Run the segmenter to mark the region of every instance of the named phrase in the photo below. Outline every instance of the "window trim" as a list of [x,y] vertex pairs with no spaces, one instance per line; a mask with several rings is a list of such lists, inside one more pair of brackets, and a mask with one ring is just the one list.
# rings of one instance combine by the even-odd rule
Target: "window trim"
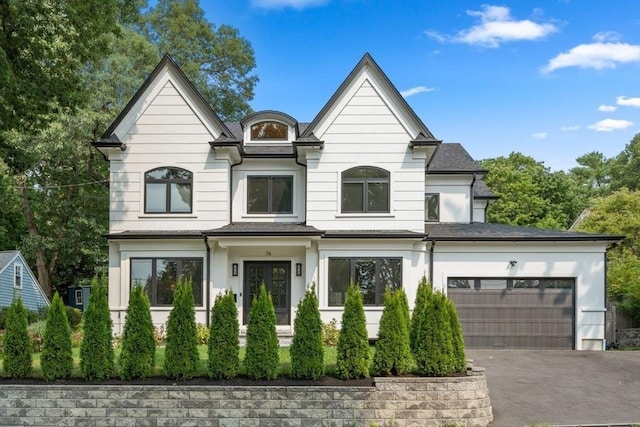
[[[440,211],[441,213],[440,204],[440,193],[425,193],[425,222],[431,223],[436,222],[440,222]],[[431,197],[429,196],[435,197],[437,202],[436,207],[436,219],[431,219],[428,217],[427,198],[427,197]]]
[[[269,174],[247,173],[245,177],[246,186],[245,193],[245,200],[246,198],[245,209],[246,215],[253,216],[295,216],[295,181],[294,174]],[[249,207],[249,183],[252,178],[264,178],[268,179],[267,202],[268,208],[268,212],[250,212]],[[285,212],[274,212],[272,204],[273,202],[273,178],[288,178],[291,182],[291,211]]]
[[13,276],[13,283],[14,289],[23,289],[24,283],[24,269],[22,265],[18,263],[14,263]]
[[82,306],[83,304],[83,289],[75,289],[74,295],[75,297],[75,305],[78,306]]
[[[251,124],[249,127],[249,141],[263,142],[268,141],[285,142],[289,140],[289,136],[290,126],[287,124],[277,120],[270,119],[266,119]],[[277,138],[261,137],[253,137],[253,127],[263,124],[264,123],[275,123],[283,126],[286,130],[286,136]]]
[[[374,166],[366,165],[360,165],[352,167],[341,172],[340,177],[340,214],[355,215],[382,215],[391,213],[391,173],[386,169]],[[369,183],[376,184],[387,184],[387,209],[383,211],[369,211],[368,206],[368,187]],[[345,211],[343,198],[345,193],[344,184],[359,184],[362,183],[362,210],[350,211]],[[360,178],[345,178],[345,174],[346,174],[356,169],[367,169],[381,171],[385,173],[387,177],[379,178],[368,177]]]
[[[200,261],[201,264],[202,274],[199,297],[202,302],[198,303],[198,295],[193,291],[195,308],[204,307],[203,296],[205,271],[204,273],[204,261],[203,257],[192,256],[190,257],[182,257],[170,256],[166,257],[162,256],[141,256],[139,257],[129,257],[129,290],[131,291],[135,284],[133,280],[133,262],[139,260],[151,261],[152,265],[151,269],[152,275],[152,286],[151,295],[149,295],[150,308],[162,308],[171,307],[173,304],[157,304],[157,277],[156,272],[157,260],[176,260],[181,262],[186,261]],[[180,280],[181,276],[179,273],[177,280]]]
[[355,269],[357,261],[366,261],[375,260],[375,304],[364,304],[364,307],[368,309],[382,308],[384,305],[384,295],[386,287],[381,281],[379,260],[396,260],[400,262],[399,278],[400,288],[403,288],[404,258],[400,256],[378,257],[380,256],[329,256],[327,259],[327,285],[326,304],[327,308],[332,309],[344,307],[344,304],[339,305],[335,304],[331,304],[331,300],[329,294],[331,290],[331,286],[329,282],[331,274],[330,272],[332,260],[349,260],[349,279],[350,283],[355,283]]
[[[194,173],[187,169],[174,166],[161,166],[150,169],[143,172],[143,215],[170,215],[183,216],[193,214],[194,210],[193,202],[194,200]],[[171,188],[173,183],[178,184],[190,184],[190,190],[189,211],[171,212]],[[161,184],[165,184],[165,210],[162,212],[152,212],[148,211],[147,183]],[[188,173],[191,178],[185,179],[178,179],[166,178],[161,179],[155,178],[149,178],[148,174],[160,169],[167,169],[183,171]]]

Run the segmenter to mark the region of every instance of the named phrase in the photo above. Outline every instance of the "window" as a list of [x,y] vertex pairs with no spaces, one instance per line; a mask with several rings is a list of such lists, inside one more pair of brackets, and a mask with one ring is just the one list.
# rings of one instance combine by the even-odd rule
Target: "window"
[[22,289],[23,287],[23,269],[22,265],[16,264],[14,264],[14,288],[17,289]]
[[252,214],[293,214],[293,176],[248,176],[247,181],[247,213]]
[[537,289],[541,290],[548,289],[572,289],[576,280],[572,278],[448,278],[448,288],[484,290],[504,290]]
[[83,302],[83,290],[81,289],[76,289],[75,292],[75,305],[78,306],[82,306]]
[[202,258],[131,258],[131,267],[130,280],[131,286],[144,286],[150,300],[151,306],[172,306],[174,289],[180,279],[190,280],[192,284],[195,302],[195,306],[202,306],[202,271],[203,262]]
[[425,218],[427,222],[435,222],[439,221],[439,194],[425,194]]
[[282,123],[273,121],[262,121],[251,126],[251,140],[288,140],[288,126]]
[[344,306],[348,284],[353,283],[361,290],[365,305],[376,306],[383,306],[384,292],[387,287],[393,289],[402,288],[402,258],[329,258],[328,276],[329,292],[328,306]]
[[193,182],[192,173],[186,170],[178,168],[158,168],[148,171],[145,175],[145,213],[192,213],[192,184]]
[[383,169],[372,167],[356,167],[343,172],[342,175],[342,213],[382,213],[389,212],[389,172]]

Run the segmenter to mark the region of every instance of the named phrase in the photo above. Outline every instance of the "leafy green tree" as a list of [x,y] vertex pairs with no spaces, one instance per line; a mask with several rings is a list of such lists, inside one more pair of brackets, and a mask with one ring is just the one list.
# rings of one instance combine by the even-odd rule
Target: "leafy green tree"
[[114,352],[112,340],[112,322],[108,302],[108,289],[106,275],[93,277],[89,303],[84,315],[84,336],[80,348],[80,365],[82,377],[89,381],[110,379],[114,371]]
[[271,296],[267,291],[264,282],[260,287],[257,294],[253,300],[250,308],[246,339],[246,354],[244,362],[246,373],[249,378],[258,380],[263,379],[275,379],[279,371],[279,344],[276,332],[276,318]]
[[386,290],[384,300],[384,308],[379,327],[378,340],[376,343],[376,349],[373,360],[373,371],[379,375],[402,375],[408,373],[412,367],[412,359],[409,341],[408,324],[403,305],[406,298],[401,288],[393,292]]
[[291,362],[291,377],[301,379],[309,379],[316,380],[324,375],[324,349],[322,337],[322,323],[319,310],[319,306],[315,286],[307,290],[303,299],[299,302],[296,317],[294,324],[294,337],[290,348]]
[[73,369],[73,361],[71,339],[71,329],[68,322],[65,308],[57,291],[54,295],[52,302],[47,314],[46,325],[44,334],[43,347],[41,358],[41,363],[42,373],[45,380],[50,381],[56,379],[62,379],[70,377]]
[[570,169],[569,174],[574,180],[581,197],[584,200],[588,200],[594,197],[600,196],[608,192],[611,181],[611,160],[604,157],[601,152],[594,151],[581,156],[575,159],[579,166]]
[[149,300],[143,286],[136,284],[132,290],[127,309],[126,318],[122,338],[122,346],[119,358],[119,367],[120,377],[125,380],[136,378],[145,378],[152,375],[155,363],[155,347],[154,328],[151,317]]
[[416,349],[414,354],[418,373],[425,376],[433,376],[437,377],[450,375],[455,372],[456,368],[452,338],[451,325],[447,308],[447,301],[445,296],[438,292],[434,292],[425,306],[420,321],[420,327],[417,333]]
[[19,297],[15,297],[6,314],[6,319],[5,332],[3,336],[3,369],[6,376],[15,379],[28,377],[31,373],[32,369],[32,358],[31,345],[27,330],[27,311]]
[[634,138],[625,147],[623,151],[611,160],[612,176],[611,185],[614,190],[625,187],[631,190],[640,190],[640,132],[634,136]]
[[239,371],[240,364],[239,357],[239,329],[238,314],[233,294],[229,289],[223,294],[219,294],[216,298],[211,314],[211,321],[208,348],[208,374],[211,379],[226,379],[236,377]]
[[173,307],[169,315],[167,326],[167,336],[165,350],[164,372],[167,377],[177,380],[187,380],[193,378],[197,372],[199,357],[197,346],[194,299],[191,280],[180,279],[175,289],[173,299]]
[[363,304],[363,298],[359,289],[352,283],[347,290],[347,294],[342,317],[342,324],[337,347],[336,374],[338,378],[345,379],[360,378],[369,376],[370,353],[369,352],[368,335],[366,327],[366,321]]
[[426,277],[423,276],[418,285],[413,311],[411,318],[410,329],[409,333],[410,337],[410,349],[414,355],[416,351],[419,331],[421,327],[422,318],[425,312],[425,306],[428,304],[433,292],[431,284],[427,281]]

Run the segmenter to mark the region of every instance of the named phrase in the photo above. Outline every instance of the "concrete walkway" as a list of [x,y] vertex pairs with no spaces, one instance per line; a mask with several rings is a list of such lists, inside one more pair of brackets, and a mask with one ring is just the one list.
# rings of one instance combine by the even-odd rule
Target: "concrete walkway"
[[474,360],[474,366],[485,367],[490,397],[494,415],[493,427],[529,427],[535,424],[571,426],[610,425],[640,425],[640,351],[610,351],[602,352],[568,351],[486,350],[467,350],[467,357]]

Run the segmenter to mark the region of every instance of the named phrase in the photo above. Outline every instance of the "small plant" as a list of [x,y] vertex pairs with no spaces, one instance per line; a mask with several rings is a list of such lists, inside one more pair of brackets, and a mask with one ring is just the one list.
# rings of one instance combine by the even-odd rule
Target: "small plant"
[[54,295],[50,309],[48,310],[41,361],[42,374],[45,380],[50,381],[57,379],[62,379],[70,377],[73,369],[73,359],[71,347],[71,330],[67,317],[67,313],[61,300],[57,292]]
[[211,322],[208,346],[208,374],[211,379],[224,379],[233,378],[237,376],[239,369],[239,326],[237,309],[232,292],[228,290],[223,294],[219,294],[216,298],[211,314]]
[[337,321],[335,318],[327,323],[322,323],[322,339],[325,346],[333,347],[337,346],[340,331],[337,327]]
[[84,316],[84,336],[80,348],[80,365],[82,377],[89,381],[109,379],[114,371],[114,352],[112,340],[112,322],[109,310],[107,288],[107,279],[105,275],[92,279],[92,288],[88,306]]
[[376,345],[376,350],[373,361],[373,371],[380,375],[402,375],[410,372],[412,365],[412,358],[409,343],[409,338],[407,318],[404,306],[406,299],[405,293],[401,288],[393,292],[386,290],[384,300],[384,310],[380,322],[378,338]]
[[210,330],[206,325],[199,323],[196,326],[196,340],[198,345],[207,345],[209,341],[210,334]]
[[72,330],[76,330],[80,325],[82,321],[82,311],[78,309],[73,307],[65,306],[66,315],[68,320],[69,325]]
[[154,338],[156,346],[161,346],[165,345],[166,341],[166,328],[165,324],[161,324],[163,325],[157,326],[154,325]]
[[14,299],[6,314],[5,332],[3,338],[3,368],[6,376],[16,379],[28,377],[31,373],[32,369],[32,356],[31,347],[27,330],[27,311],[19,297]]
[[347,290],[347,294],[342,317],[342,327],[337,346],[336,375],[342,379],[360,378],[369,376],[369,366],[370,360],[368,340],[368,335],[366,327],[366,320],[364,312],[362,295],[359,289],[355,285],[351,284]]
[[164,372],[167,377],[177,380],[187,380],[193,378],[197,371],[199,356],[197,347],[194,299],[191,281],[180,279],[174,292],[173,307],[170,313],[167,324],[167,340],[165,350]]
[[263,379],[276,379],[279,369],[279,344],[275,328],[276,320],[275,313],[271,297],[263,283],[259,289],[258,294],[254,297],[249,314],[249,320],[247,328],[246,345],[246,356],[244,362],[246,373],[248,377],[256,380]]
[[142,286],[137,285],[133,287],[129,301],[121,343],[122,348],[119,359],[120,377],[125,380],[136,378],[145,378],[150,376],[153,372],[155,361],[155,342],[149,302],[147,294]]
[[290,348],[291,362],[291,378],[316,380],[324,375],[324,349],[322,339],[322,324],[320,316],[318,299],[316,295],[315,286],[312,286],[305,294],[304,298],[298,303],[297,315],[294,324],[294,337]]
[[42,320],[32,323],[27,326],[27,331],[31,345],[32,352],[37,353],[42,351],[46,326],[46,321]]

